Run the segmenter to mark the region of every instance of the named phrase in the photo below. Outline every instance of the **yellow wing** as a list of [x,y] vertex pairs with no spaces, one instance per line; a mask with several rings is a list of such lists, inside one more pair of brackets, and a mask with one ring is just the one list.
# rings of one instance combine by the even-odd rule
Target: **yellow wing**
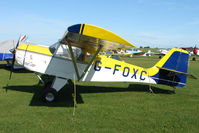
[[101,44],[102,47],[102,51],[111,50],[115,50],[123,48],[135,47],[134,45],[125,40],[119,36],[105,29],[95,26],[87,24],[78,24],[69,27],[68,30],[63,37],[61,41],[61,43],[66,43],[66,41],[70,42],[71,44],[72,45],[77,47],[86,49],[89,53],[94,53]]

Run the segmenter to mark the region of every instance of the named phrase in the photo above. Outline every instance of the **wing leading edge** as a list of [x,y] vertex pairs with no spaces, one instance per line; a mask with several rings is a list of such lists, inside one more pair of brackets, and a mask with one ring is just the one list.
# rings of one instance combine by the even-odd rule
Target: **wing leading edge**
[[61,41],[61,43],[67,44],[65,43],[70,42],[71,45],[74,46],[81,48],[88,49],[86,50],[90,53],[94,53],[101,44],[102,48],[102,51],[111,50],[115,50],[124,48],[135,47],[134,45],[125,40],[119,36],[105,29],[95,26],[87,24],[79,24],[71,26],[70,26],[67,31],[64,35]]

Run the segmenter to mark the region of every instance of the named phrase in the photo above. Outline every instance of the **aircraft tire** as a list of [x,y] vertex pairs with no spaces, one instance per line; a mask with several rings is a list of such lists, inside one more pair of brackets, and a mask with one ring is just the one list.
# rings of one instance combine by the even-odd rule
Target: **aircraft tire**
[[42,99],[44,102],[51,103],[55,101],[57,99],[58,93],[55,89],[51,88],[45,88],[47,89],[43,90],[42,97]]

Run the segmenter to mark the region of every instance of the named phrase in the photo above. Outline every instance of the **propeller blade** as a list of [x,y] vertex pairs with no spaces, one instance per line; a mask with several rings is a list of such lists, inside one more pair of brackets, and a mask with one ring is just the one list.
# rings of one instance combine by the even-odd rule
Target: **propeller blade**
[[27,36],[26,35],[21,38],[21,34],[15,47],[16,48],[11,49],[10,53],[11,52],[14,54],[12,62],[10,71],[10,75],[9,80],[11,79],[13,70],[14,70],[15,58],[15,54],[17,53],[15,53],[17,48],[19,45],[21,41],[26,41],[27,40]]

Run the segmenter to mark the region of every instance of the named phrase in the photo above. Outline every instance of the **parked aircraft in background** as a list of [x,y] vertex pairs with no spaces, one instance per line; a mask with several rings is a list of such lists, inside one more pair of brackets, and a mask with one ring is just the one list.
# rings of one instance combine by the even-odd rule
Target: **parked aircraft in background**
[[194,48],[192,47],[182,47],[182,49],[187,50],[189,51],[191,55],[195,55],[195,57],[192,58],[193,61],[196,61],[196,56],[197,56],[199,56],[199,50],[196,46],[196,44]]
[[191,54],[193,55],[197,55],[198,57],[199,53],[199,49],[195,46],[196,47],[182,47],[182,49],[190,51]]
[[[122,56],[133,57],[133,53],[125,52],[127,51],[122,49],[120,50],[119,50],[116,52],[115,53],[120,56]],[[115,49],[115,51],[116,51],[116,50]]]
[[170,50],[171,49],[162,49],[158,50],[158,53],[151,52],[153,53],[150,54],[157,55],[158,55],[160,59],[167,54]]
[[143,56],[148,56],[148,57],[152,55],[152,54],[151,50],[148,50],[147,52],[142,55]]
[[135,48],[129,48],[131,49],[126,49],[125,52],[128,53],[132,54],[133,55],[143,55],[144,53],[144,52]]
[[161,53],[159,54],[165,55],[171,50],[166,49],[162,49],[158,51]]

